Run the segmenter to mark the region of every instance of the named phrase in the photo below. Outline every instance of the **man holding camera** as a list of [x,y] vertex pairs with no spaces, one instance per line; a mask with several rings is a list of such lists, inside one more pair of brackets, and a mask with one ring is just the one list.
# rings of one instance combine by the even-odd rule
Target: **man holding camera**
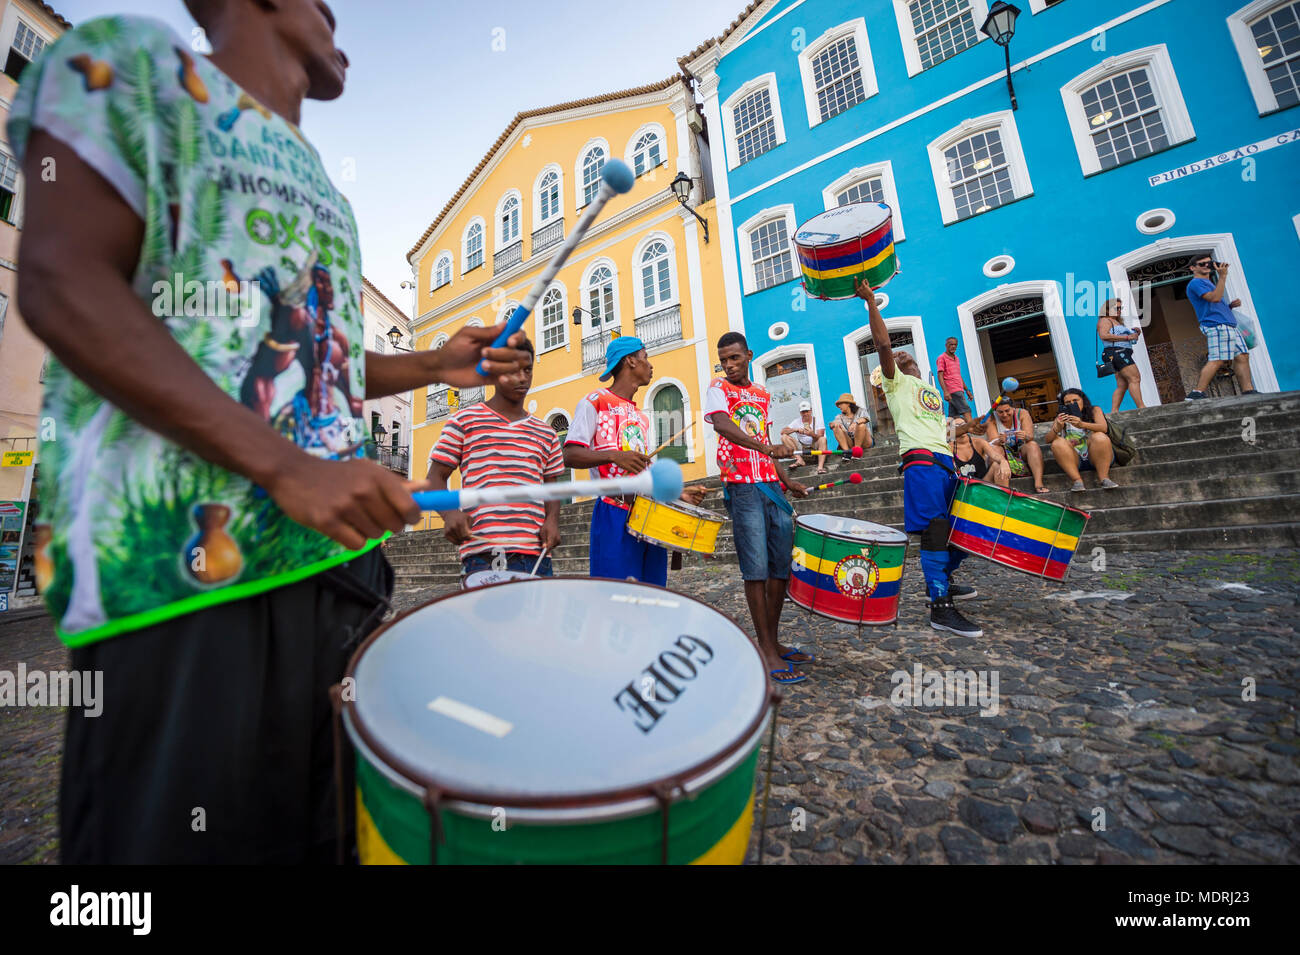
[[[1225,287],[1229,264],[1215,263],[1209,254],[1197,256],[1191,267],[1194,278],[1187,285],[1187,295],[1196,313],[1201,330],[1206,337],[1208,345],[1207,361],[1200,374],[1196,389],[1187,394],[1187,400],[1204,399],[1210,382],[1226,363],[1230,361],[1244,394],[1254,394],[1249,365],[1248,347],[1238,327],[1237,319],[1231,310],[1241,305],[1239,298],[1225,303]],[[1211,276],[1217,271],[1217,280]]]

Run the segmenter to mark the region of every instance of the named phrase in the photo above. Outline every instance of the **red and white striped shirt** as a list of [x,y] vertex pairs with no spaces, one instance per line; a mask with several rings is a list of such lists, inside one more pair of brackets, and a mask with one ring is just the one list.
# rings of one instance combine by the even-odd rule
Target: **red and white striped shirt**
[[[463,489],[525,483],[542,484],[545,478],[559,476],[565,471],[558,436],[554,430],[534,416],[529,415],[517,421],[510,421],[490,408],[486,403],[478,403],[452,414],[429,455],[429,460],[461,471]],[[459,547],[460,559],[501,546],[511,553],[537,554],[541,552],[540,533],[545,517],[544,504],[522,502],[509,504],[478,506],[467,511],[471,533],[489,541],[472,541]]]

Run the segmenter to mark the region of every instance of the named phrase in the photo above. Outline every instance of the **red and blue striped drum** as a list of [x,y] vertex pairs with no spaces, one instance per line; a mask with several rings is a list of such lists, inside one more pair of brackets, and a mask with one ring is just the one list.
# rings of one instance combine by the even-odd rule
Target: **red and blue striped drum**
[[825,617],[858,625],[880,625],[894,623],[897,619],[903,567],[907,544],[907,534],[885,525],[832,515],[817,514],[798,517],[795,524],[794,547],[788,596],[796,604]]
[[886,203],[861,202],[843,205],[818,215],[803,224],[794,235],[794,242],[807,293],[821,299],[841,300],[855,297],[855,282],[861,278],[873,289],[882,288],[899,270],[892,229],[892,211]]

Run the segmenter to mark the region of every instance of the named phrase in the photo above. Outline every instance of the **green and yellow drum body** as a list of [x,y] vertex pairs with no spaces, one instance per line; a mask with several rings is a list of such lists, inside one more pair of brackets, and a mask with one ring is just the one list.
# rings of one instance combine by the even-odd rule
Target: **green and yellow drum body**
[[490,585],[442,598],[390,621],[363,644],[348,667],[353,699],[343,702],[343,722],[356,749],[358,849],[364,864],[740,864],[751,836],[757,756],[773,702],[762,659],[745,633],[726,616],[696,600],[653,586],[604,580],[550,578]]
[[897,619],[907,536],[902,531],[872,522],[820,514],[797,517],[795,525],[791,575],[788,595],[792,601],[810,611],[840,621],[861,625],[881,625],[894,623]]
[[1063,580],[1090,516],[1087,512],[989,483],[961,478],[956,490],[950,512],[950,544],[1013,569],[1054,580]]
[[889,281],[899,270],[892,232],[892,210],[884,203],[862,202],[847,204],[820,214],[800,226],[794,237],[794,244],[804,279],[803,284],[809,294],[821,299],[848,299],[856,296],[855,282],[865,280],[872,289],[878,289]]

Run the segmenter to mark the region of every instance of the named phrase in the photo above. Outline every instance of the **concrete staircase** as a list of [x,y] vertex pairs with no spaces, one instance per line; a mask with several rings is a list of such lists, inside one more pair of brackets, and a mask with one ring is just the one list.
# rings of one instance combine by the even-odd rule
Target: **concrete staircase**
[[[1078,553],[1086,556],[1095,546],[1116,550],[1233,549],[1252,550],[1300,546],[1300,430],[1293,424],[1300,411],[1300,391],[1197,401],[1122,412],[1113,418],[1123,423],[1139,453],[1130,466],[1114,469],[1111,476],[1123,487],[1110,491],[1094,489],[1095,473],[1084,472],[1085,493],[1069,493],[1069,481],[1046,449],[1045,483],[1052,491],[1046,498],[1086,510],[1092,515]],[[834,458],[831,477],[843,477],[855,470],[863,473],[864,483],[817,491],[795,505],[797,514],[836,514],[902,527],[902,480],[897,468],[897,445],[881,443],[858,460]],[[410,532],[392,539],[384,549],[396,572],[399,586],[416,586],[441,591],[457,587],[460,568],[453,549],[440,530]],[[562,545],[553,557],[555,574],[585,576],[588,571],[587,547],[592,501],[564,505],[561,514]],[[686,562],[736,562],[729,526],[725,526],[714,558],[687,555]],[[717,478],[696,482],[710,489],[703,506],[725,515]],[[1032,492],[1032,480],[1028,477],[1012,480],[1013,489]],[[812,485],[811,466],[793,472],[797,479]],[[1040,424],[1039,437],[1048,429]]]

